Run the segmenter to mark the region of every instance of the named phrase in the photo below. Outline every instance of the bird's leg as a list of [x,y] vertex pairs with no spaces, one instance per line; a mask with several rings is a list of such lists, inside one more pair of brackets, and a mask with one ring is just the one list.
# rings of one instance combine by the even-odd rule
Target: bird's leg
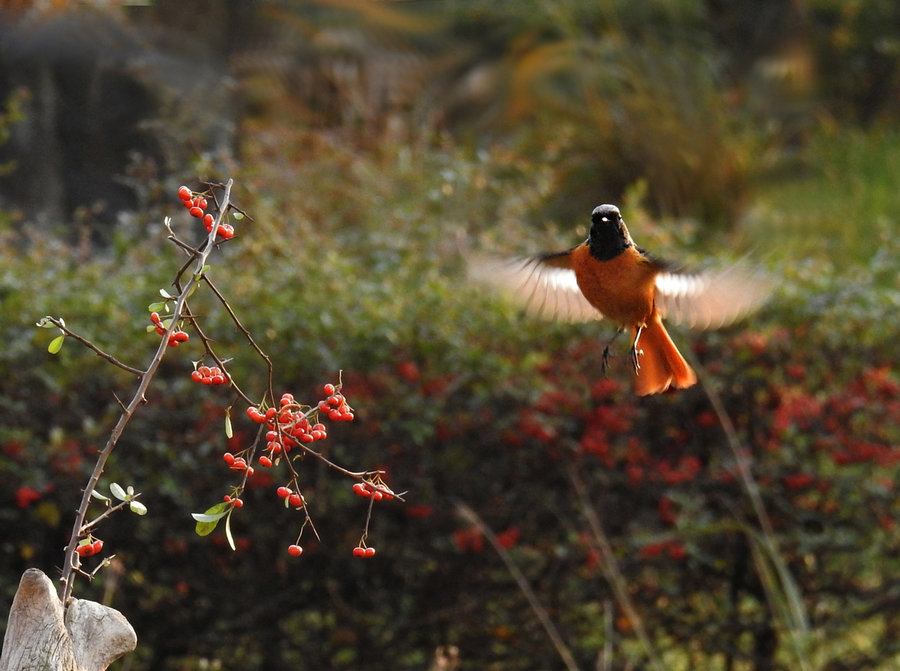
[[619,327],[615,333],[606,344],[602,353],[601,364],[601,374],[606,374],[609,363],[610,353],[610,348],[616,339],[623,331],[623,327]]
[[630,352],[635,373],[638,374],[640,367],[639,356],[643,354],[643,350],[638,349],[638,344],[643,328],[642,326],[638,326]]

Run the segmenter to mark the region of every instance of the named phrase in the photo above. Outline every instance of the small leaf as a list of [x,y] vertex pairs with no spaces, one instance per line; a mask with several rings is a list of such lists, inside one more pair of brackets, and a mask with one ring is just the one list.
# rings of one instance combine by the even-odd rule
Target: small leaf
[[168,302],[162,301],[157,301],[159,302],[154,302],[148,305],[148,312],[164,312]]
[[131,501],[129,505],[130,511],[135,514],[141,516],[146,515],[148,511],[147,507],[142,503],[138,501]]
[[48,347],[48,352],[52,354],[56,354],[60,351],[66,336],[62,334],[53,339],[50,343]]
[[110,490],[113,496],[119,500],[124,501],[128,499],[128,496],[123,488],[117,483],[114,482],[110,484]]
[[110,501],[109,497],[106,496],[100,493],[96,490],[92,490],[91,495],[94,498],[103,501]]
[[51,322],[51,316],[45,316],[39,320],[36,324],[37,327],[44,328],[54,328],[57,326]]
[[170,294],[166,289],[160,289],[159,292],[162,297],[166,299],[174,299],[175,297]]
[[230,409],[226,410],[225,421],[225,434],[228,439],[231,439],[233,436],[233,429],[231,421],[230,413]]
[[209,508],[203,513],[192,513],[192,517],[197,521],[195,528],[195,533],[200,536],[205,536],[210,534],[216,527],[220,519],[228,514],[231,507],[229,504],[223,501]]
[[133,486],[129,485],[128,485],[126,489],[127,496],[130,498],[133,497],[135,492]]
[[237,221],[241,221],[244,217],[243,213],[236,211],[232,211],[232,217]]
[[231,507],[228,514],[226,518],[226,522],[225,527],[226,538],[232,551],[236,551],[236,546],[232,535],[230,522],[231,518],[231,512],[235,508]]

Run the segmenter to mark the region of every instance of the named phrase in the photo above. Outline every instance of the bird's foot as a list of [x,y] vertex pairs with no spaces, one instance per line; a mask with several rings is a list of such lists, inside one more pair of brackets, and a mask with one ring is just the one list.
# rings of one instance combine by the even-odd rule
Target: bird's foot
[[639,357],[644,354],[643,350],[635,347],[631,347],[629,354],[630,354],[635,374],[638,374],[641,366],[640,365]]
[[610,347],[608,344],[604,349],[601,356],[601,374],[605,376],[608,370],[610,357],[613,356],[610,352]]

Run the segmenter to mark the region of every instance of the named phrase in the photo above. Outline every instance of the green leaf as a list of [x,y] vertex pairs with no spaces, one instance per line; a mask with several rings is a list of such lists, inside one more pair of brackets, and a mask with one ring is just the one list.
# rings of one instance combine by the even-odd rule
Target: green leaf
[[106,502],[110,501],[109,497],[106,496],[100,493],[96,490],[92,490],[91,495],[94,498],[102,501],[106,501]]
[[233,436],[233,429],[231,421],[230,413],[230,409],[226,410],[225,421],[225,434],[227,438],[231,439]]
[[142,503],[138,501],[131,501],[129,505],[131,512],[137,515],[142,516],[147,514],[148,510],[146,506]]
[[53,339],[50,343],[48,347],[48,352],[52,354],[57,354],[60,350],[62,346],[66,336],[62,334]]
[[231,513],[234,509],[233,507],[229,507],[229,511],[226,520],[225,528],[226,538],[232,551],[236,551],[236,546],[232,535],[230,522],[231,518]]
[[159,302],[154,302],[148,305],[148,312],[164,312],[167,306],[167,301],[157,301]]
[[231,508],[229,504],[223,501],[209,508],[203,513],[192,513],[192,517],[197,521],[195,528],[195,533],[200,536],[205,536],[210,534],[216,527],[220,519],[228,514]]
[[114,482],[110,484],[110,490],[113,496],[119,500],[124,501],[128,499],[128,496],[123,488],[117,483]]
[[42,318],[37,322],[36,321],[36,326],[42,328],[54,328],[57,326],[50,321],[51,317],[50,316],[46,316]]
[[232,211],[232,217],[237,221],[241,221],[244,217],[244,215],[240,212],[236,211]]

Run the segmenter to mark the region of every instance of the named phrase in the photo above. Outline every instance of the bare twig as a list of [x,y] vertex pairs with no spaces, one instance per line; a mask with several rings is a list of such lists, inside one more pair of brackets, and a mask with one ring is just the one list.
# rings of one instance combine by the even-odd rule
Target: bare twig
[[493,532],[472,508],[461,502],[457,502],[455,506],[458,514],[471,524],[477,527],[498,554],[526,599],[551,641],[565,667],[570,671],[578,671],[578,666],[571,652],[554,624],[547,611],[541,603],[523,574],[512,560],[507,550],[501,545]]
[[603,528],[589,497],[587,488],[574,465],[570,463],[567,470],[569,478],[579,499],[583,513],[591,529],[594,541],[601,554],[600,565],[607,581],[613,590],[617,601],[627,617],[635,632],[653,669],[657,671],[665,671],[665,667],[655,649],[642,620],[628,592],[627,584],[616,559],[612,545]]
[[75,340],[111,364],[134,375],[138,376],[143,375],[143,371],[128,365],[120,361],[115,357],[102,350],[90,341],[69,329],[61,320],[49,316],[42,318],[42,322],[50,323],[57,327],[67,336]]
[[[714,385],[709,381],[709,377],[696,361],[690,362],[700,373],[699,380],[721,425],[734,458],[740,480],[749,498],[762,533],[755,533],[748,528],[747,532],[760,578],[773,613],[781,612],[797,657],[801,671],[811,668],[804,650],[804,639],[809,635],[809,621],[793,577],[781,556],[773,526],[765,508],[759,488],[753,476],[748,450],[743,446],[736,430]],[[787,608],[778,608],[777,592],[780,586]],[[764,560],[765,555],[778,577],[777,581],[772,578]]]

